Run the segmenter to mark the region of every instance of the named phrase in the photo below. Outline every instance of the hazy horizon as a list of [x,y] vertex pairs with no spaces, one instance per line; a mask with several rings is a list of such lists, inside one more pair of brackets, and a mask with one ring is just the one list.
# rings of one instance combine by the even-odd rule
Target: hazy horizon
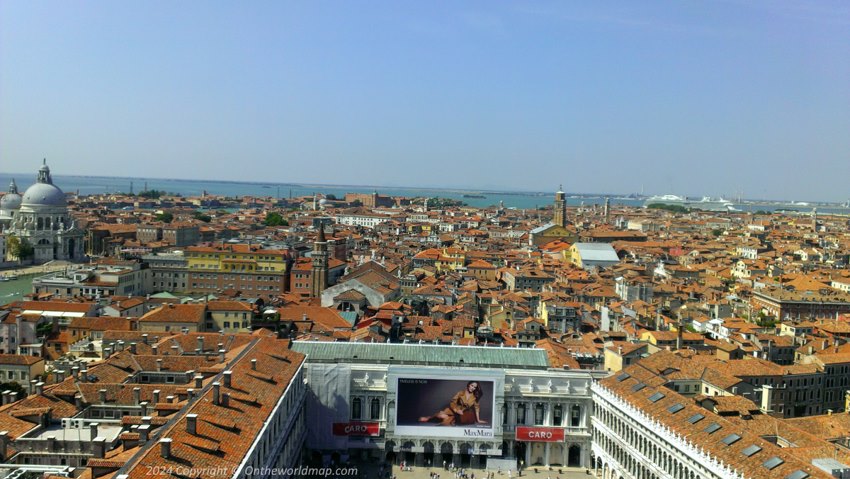
[[45,156],[55,175],[157,178],[196,180],[545,192],[563,184],[566,192],[591,192],[702,195],[806,201],[847,201],[850,167],[850,4],[835,1],[811,3],[728,0],[708,3],[654,2],[465,2],[461,3],[323,2],[148,2],[142,3],[0,2],[0,171],[36,171]]

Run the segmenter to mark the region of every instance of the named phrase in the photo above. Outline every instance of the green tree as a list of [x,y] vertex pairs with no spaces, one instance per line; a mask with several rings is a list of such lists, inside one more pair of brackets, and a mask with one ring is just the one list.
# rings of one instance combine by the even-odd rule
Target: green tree
[[138,196],[143,198],[152,199],[157,199],[164,195],[164,192],[156,190],[147,190],[139,193]]
[[170,223],[173,221],[174,217],[172,213],[170,212],[164,212],[157,215],[156,214],[156,219],[165,223]]
[[202,213],[203,212],[197,211],[193,214],[193,218],[206,223],[209,223],[212,219],[210,215]]
[[268,212],[263,223],[267,226],[288,226],[288,221],[285,220],[280,213],[276,212]]
[[22,385],[13,381],[9,381],[11,382],[6,382],[0,383],[0,390],[4,391],[8,390],[14,392],[20,393],[24,393],[25,391]]
[[34,256],[34,247],[25,239],[21,239],[13,235],[9,235],[6,240],[7,244],[7,249],[11,257],[20,260],[25,260]]
[[723,230],[719,229],[713,229],[712,231],[712,235],[716,237],[718,237],[723,234]]
[[647,208],[652,209],[659,209],[668,211],[676,213],[689,213],[690,211],[689,209],[683,206],[679,205],[674,205],[658,203],[654,203],[647,206]]

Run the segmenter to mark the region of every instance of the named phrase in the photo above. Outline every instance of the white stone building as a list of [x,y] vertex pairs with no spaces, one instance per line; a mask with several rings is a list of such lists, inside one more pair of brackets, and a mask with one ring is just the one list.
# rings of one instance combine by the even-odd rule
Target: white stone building
[[[550,369],[545,351],[537,349],[446,346],[419,344],[385,344],[295,341],[291,349],[308,355],[305,376],[311,399],[307,404],[307,422],[312,425],[307,438],[307,455],[329,461],[354,456],[420,465],[439,466],[443,463],[483,468],[488,464],[511,464],[510,468],[541,466],[590,466],[590,384],[608,374],[602,371]],[[405,416],[429,415],[448,401],[424,403],[406,391],[408,381],[428,382],[427,396],[447,383],[465,384],[478,381],[493,393],[483,398],[481,410],[487,425],[440,427],[436,425],[406,422]],[[457,386],[446,386],[453,392]]]
[[74,221],[69,215],[65,195],[52,181],[49,167],[45,163],[39,170],[36,183],[29,187],[21,198],[20,206],[16,209],[11,208],[7,209],[4,201],[3,214],[12,217],[5,230],[6,236],[14,235],[22,241],[27,241],[34,249],[33,261],[38,264],[54,260],[80,261],[84,259],[83,231],[77,228]]

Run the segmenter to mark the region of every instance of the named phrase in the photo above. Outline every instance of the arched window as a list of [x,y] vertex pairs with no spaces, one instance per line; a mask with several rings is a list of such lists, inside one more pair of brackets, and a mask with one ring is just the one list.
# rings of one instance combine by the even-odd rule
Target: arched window
[[581,426],[581,406],[577,404],[571,407],[571,412],[570,425],[573,427],[577,427]]
[[525,424],[526,416],[526,409],[524,404],[519,404],[517,407],[517,419],[516,423],[520,425],[524,425]]
[[36,229],[38,230],[42,230],[44,226],[43,219],[42,217],[38,217],[37,220],[37,225]]
[[380,400],[377,398],[373,398],[370,403],[370,419],[376,419],[374,420],[380,419]]
[[351,405],[351,419],[360,419],[362,412],[362,404],[360,398],[353,398]]
[[553,416],[553,426],[561,426],[563,419],[563,409],[561,404],[554,405]]
[[544,419],[544,406],[542,403],[538,403],[535,405],[534,416],[534,425],[543,425]]

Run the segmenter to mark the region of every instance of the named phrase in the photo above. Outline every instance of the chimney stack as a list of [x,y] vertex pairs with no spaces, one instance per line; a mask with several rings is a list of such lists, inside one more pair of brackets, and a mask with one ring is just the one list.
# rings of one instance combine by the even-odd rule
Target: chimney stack
[[154,406],[160,402],[160,393],[161,391],[157,389],[152,392]]
[[194,376],[195,388],[201,389],[203,386],[203,377],[201,374],[197,374]]
[[8,438],[9,431],[2,431],[0,434],[0,461],[5,462],[7,459],[7,449],[9,441],[9,436]]
[[80,379],[79,378],[79,374],[80,368],[77,366],[73,366],[71,369],[71,373],[73,378],[76,380]]
[[101,404],[105,404],[106,403],[107,395],[107,390],[105,389],[100,389],[99,392],[99,400]]
[[257,366],[257,361],[256,359],[252,359],[251,362],[251,368],[252,370],[256,370]]
[[83,367],[80,372],[80,382],[86,383],[88,380],[88,372],[87,367]]
[[161,448],[161,457],[168,459],[171,455],[171,445],[172,439],[168,438],[163,438],[159,441]]
[[158,355],[158,346],[154,344],[154,345],[151,346],[152,351],[152,355]]
[[143,344],[147,345],[148,344],[148,340],[149,336],[147,333],[143,333],[142,336],[142,338]]
[[29,394],[36,394],[36,386],[38,382],[38,381],[34,379],[29,382]]
[[75,408],[79,410],[81,410],[83,405],[82,400],[82,395],[78,393],[79,394],[75,394],[74,399]]
[[95,422],[89,424],[90,429],[91,433],[91,437],[98,437],[98,431],[99,423]]
[[197,347],[202,353],[204,349],[204,337],[202,336],[198,336],[197,339]]
[[141,401],[141,391],[140,387],[137,387],[133,388],[133,393],[134,405],[139,405]]
[[141,416],[147,416],[147,412],[148,404],[150,404],[146,401],[144,401],[139,404],[141,408]]
[[131,342],[129,346],[131,347],[129,347],[131,354],[136,355],[137,353],[137,346],[135,342]]
[[37,384],[35,386],[37,395],[41,395],[43,394],[44,382],[37,382]]
[[95,458],[101,459],[105,457],[106,447],[106,438],[102,437],[96,437],[93,441],[92,448],[93,446],[93,454]]
[[222,395],[221,406],[226,408],[229,407],[230,393],[225,393]]
[[198,414],[188,414],[186,417],[187,423],[186,421],[187,427],[187,432],[192,435],[197,435],[197,422]]
[[162,370],[163,359],[162,358],[158,358],[157,360],[156,358],[156,368],[157,372],[161,372]]
[[220,403],[220,386],[221,386],[219,382],[214,382],[213,385],[213,404],[215,405],[219,405]]
[[140,444],[145,444],[148,440],[149,433],[151,426],[148,424],[141,424],[137,429],[139,434],[139,438]]
[[228,370],[223,372],[224,386],[227,388],[231,388],[232,380],[232,371]]
[[192,388],[188,388],[186,391],[188,400],[192,400],[194,397],[194,389]]

